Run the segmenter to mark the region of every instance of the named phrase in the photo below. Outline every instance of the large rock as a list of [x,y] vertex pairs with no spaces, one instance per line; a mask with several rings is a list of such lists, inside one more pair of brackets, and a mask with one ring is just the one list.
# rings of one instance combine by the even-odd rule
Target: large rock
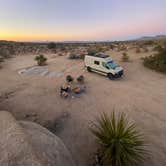
[[27,122],[23,121],[19,122],[9,113],[4,111],[0,111],[0,166],[74,166],[74,165],[73,161],[69,152],[61,140],[56,136],[50,132],[46,129],[37,124],[31,122]]

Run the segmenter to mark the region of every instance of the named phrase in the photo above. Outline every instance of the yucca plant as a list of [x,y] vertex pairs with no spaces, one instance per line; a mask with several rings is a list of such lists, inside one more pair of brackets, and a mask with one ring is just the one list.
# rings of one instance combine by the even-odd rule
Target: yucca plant
[[38,55],[40,56],[36,56],[35,59],[40,67],[41,66],[42,66],[46,64],[47,58],[43,56],[45,55]]
[[143,135],[136,129],[135,124],[129,122],[124,114],[119,114],[117,119],[115,115],[114,111],[109,117],[107,114],[103,113],[100,118],[97,119],[97,121],[91,129],[90,129],[95,136],[100,146],[100,151],[101,163],[99,164],[106,166],[134,166],[139,164],[144,161],[145,154],[147,154],[147,150],[146,152],[145,147],[144,139]]

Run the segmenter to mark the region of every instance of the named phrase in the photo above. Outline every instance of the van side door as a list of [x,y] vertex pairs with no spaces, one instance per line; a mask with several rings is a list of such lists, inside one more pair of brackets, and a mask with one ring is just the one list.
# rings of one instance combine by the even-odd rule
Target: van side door
[[94,60],[94,65],[93,63],[94,69],[94,70],[99,71],[101,70],[100,65],[101,65],[101,61],[97,60]]
[[110,70],[106,65],[106,62],[102,62],[101,64],[101,68],[103,73],[107,74],[111,71]]

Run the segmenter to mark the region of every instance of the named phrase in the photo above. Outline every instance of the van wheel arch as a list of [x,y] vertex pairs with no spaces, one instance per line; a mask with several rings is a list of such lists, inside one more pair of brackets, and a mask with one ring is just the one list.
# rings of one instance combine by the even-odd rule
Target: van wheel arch
[[88,66],[87,69],[88,72],[92,72],[91,67]]
[[108,73],[107,76],[110,80],[113,80],[114,79],[114,75],[112,73]]

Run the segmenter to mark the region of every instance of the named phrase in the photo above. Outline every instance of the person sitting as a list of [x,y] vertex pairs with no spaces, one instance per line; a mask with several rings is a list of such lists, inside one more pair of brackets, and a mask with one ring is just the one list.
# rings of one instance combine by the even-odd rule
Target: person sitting
[[62,86],[61,85],[60,92],[61,97],[66,97],[64,98],[68,97],[68,93],[70,89],[66,84]]

